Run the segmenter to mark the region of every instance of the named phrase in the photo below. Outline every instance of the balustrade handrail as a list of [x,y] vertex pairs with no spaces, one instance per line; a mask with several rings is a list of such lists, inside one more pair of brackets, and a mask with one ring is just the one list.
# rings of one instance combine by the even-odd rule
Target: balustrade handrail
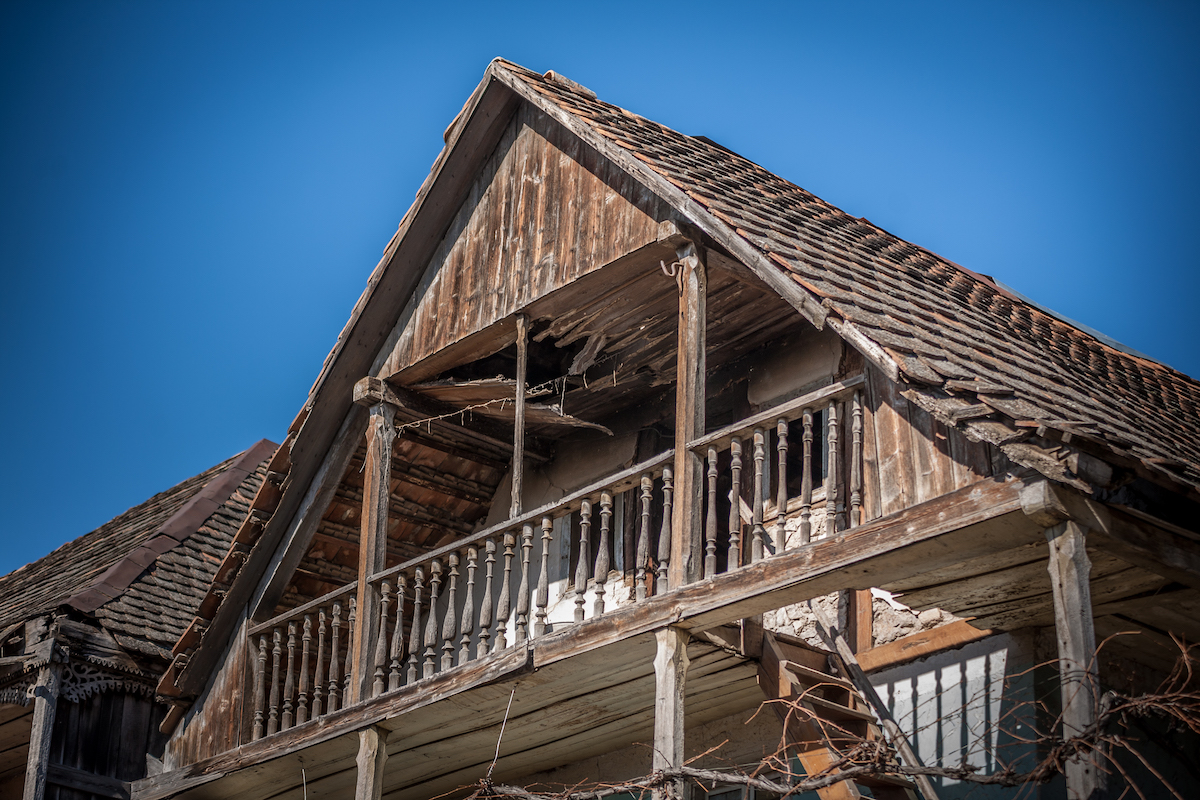
[[642,476],[648,473],[656,473],[664,466],[671,464],[674,458],[674,448],[640,463],[577,490],[561,498],[482,530],[463,539],[455,541],[370,576],[368,581],[374,583],[459,551],[467,547],[480,544],[489,538],[509,532],[526,524],[535,524],[547,515],[562,516],[564,512],[577,510],[582,501],[605,491],[615,494],[638,486]]
[[358,581],[354,580],[348,584],[297,607],[291,609],[268,620],[253,626],[248,630],[247,635],[252,637],[269,631],[273,628],[287,622],[300,619],[304,615],[327,605],[341,596],[352,597],[356,596]]
[[860,374],[815,390],[705,435],[688,443],[687,448],[693,451],[707,450],[710,446],[720,450],[728,446],[733,438],[737,438],[756,428],[773,427],[778,419],[788,417],[795,412],[801,412],[807,408],[813,408],[820,404],[849,398],[865,381],[865,376]]

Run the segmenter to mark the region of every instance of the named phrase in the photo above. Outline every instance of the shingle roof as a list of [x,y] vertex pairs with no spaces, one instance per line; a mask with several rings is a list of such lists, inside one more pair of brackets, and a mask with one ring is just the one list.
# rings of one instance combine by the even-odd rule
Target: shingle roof
[[937,412],[980,402],[1000,413],[995,418],[1062,431],[1139,462],[1162,477],[1200,487],[1200,383],[1164,365],[1120,351],[974,273],[841,210],[750,161],[699,138],[688,136],[599,100],[584,88],[498,60],[490,68],[500,80],[575,130],[603,152],[620,157],[671,194],[667,199],[709,233],[721,227],[741,250],[800,287],[843,334],[862,334],[867,346],[883,353]]
[[0,629],[66,605],[94,615],[123,645],[142,652],[168,657],[170,645],[179,637],[202,598],[265,473],[265,460],[275,446],[266,441],[158,494],[93,531],[67,543],[46,556],[0,578]]

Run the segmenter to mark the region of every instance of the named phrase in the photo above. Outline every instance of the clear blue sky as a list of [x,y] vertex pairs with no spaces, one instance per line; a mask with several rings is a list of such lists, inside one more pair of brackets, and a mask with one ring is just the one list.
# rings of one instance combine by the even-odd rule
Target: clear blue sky
[[439,7],[406,3],[8,2],[0,8],[0,323],[3,333],[0,573],[7,572],[264,437],[280,442],[388,240],[441,147],[441,134],[497,54],[539,71],[555,69],[617,103],[687,133],[707,135],[849,211],[979,272],[1192,375],[1200,375],[1196,233],[1200,212],[1200,8],[1195,3],[749,3],[453,3]]

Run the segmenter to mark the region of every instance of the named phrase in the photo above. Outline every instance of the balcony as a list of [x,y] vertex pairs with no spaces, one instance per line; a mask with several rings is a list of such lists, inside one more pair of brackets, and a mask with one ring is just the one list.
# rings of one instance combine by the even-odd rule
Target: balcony
[[[671,450],[546,505],[369,577],[367,589],[378,609],[377,625],[363,626],[357,616],[357,581],[248,630],[253,669],[248,695],[252,700],[252,739],[257,740],[330,715],[341,709],[454,672],[589,621],[606,618],[681,590],[686,583],[707,582],[829,539],[860,521],[862,488],[861,376],[811,393],[689,443],[687,449],[704,470],[701,545],[690,550],[689,562],[672,571],[673,534],[689,527],[678,519],[674,474],[675,452]],[[355,637],[369,629],[365,674],[354,675]],[[632,560],[620,551],[629,539],[635,547]],[[617,562],[634,565],[624,572],[611,568]]]

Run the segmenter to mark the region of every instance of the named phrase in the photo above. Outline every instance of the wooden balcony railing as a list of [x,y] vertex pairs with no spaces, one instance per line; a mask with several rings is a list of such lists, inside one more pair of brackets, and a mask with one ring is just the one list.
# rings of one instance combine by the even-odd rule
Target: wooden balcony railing
[[[375,697],[622,607],[668,592],[668,562],[671,549],[674,451],[669,451],[565,497],[370,577],[367,584],[378,600],[380,631],[372,647],[370,697]],[[705,515],[703,573],[704,580],[806,543],[858,521],[861,503],[861,418],[858,377],[811,393],[687,444],[708,466],[704,497],[694,499]],[[357,582],[249,629],[254,662],[252,738],[257,739],[343,708],[351,677]],[[850,417],[850,445],[843,438],[845,417]],[[845,451],[850,468],[839,465]],[[631,553],[621,543],[632,542]]]

